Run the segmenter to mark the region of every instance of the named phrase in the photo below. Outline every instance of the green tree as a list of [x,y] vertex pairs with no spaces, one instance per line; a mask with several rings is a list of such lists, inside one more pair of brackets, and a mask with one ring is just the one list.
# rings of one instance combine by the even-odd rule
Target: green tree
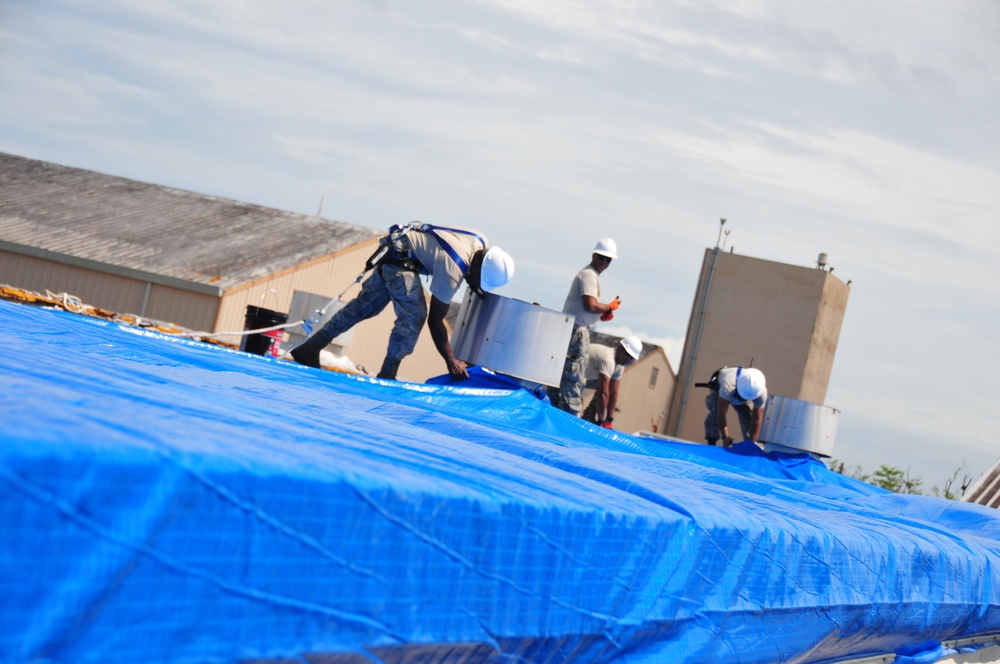
[[842,462],[832,459],[827,466],[833,471],[896,493],[921,495],[922,477],[911,477],[909,469],[905,471],[894,467],[883,464],[872,474],[865,472],[861,466],[848,467]]
[[908,468],[905,472],[897,468],[883,464],[878,468],[873,475],[871,483],[882,488],[896,493],[922,495],[920,488],[923,483],[921,477],[911,477]]
[[957,493],[952,490],[953,485],[958,481],[959,475],[966,467],[966,463],[964,459],[961,464],[944,483],[944,487],[940,489],[936,486],[931,489],[932,495],[951,500],[957,500],[962,497],[971,485],[973,479],[970,475],[966,474],[962,476]]
[[[868,473],[859,465],[848,467],[845,463],[832,458],[828,463],[828,468],[833,471],[890,491],[902,494],[923,495],[922,489],[923,481],[921,477],[912,477],[909,470],[904,471],[895,467],[883,464],[873,473]],[[943,488],[935,486],[931,488],[930,495],[951,500],[958,500],[965,492],[972,483],[972,477],[965,473],[959,482],[959,477],[966,465],[964,460],[961,464],[945,482]],[[952,490],[957,481],[959,485],[958,491]]]

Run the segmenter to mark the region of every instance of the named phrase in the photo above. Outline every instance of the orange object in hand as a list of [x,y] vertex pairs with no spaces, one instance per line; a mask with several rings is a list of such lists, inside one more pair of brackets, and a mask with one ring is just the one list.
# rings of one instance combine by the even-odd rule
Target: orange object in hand
[[614,315],[612,311],[609,311],[605,313],[600,316],[602,321],[609,321],[613,319]]
[[609,304],[610,307],[612,311],[616,310],[620,307],[621,301],[620,302],[620,297],[616,296]]

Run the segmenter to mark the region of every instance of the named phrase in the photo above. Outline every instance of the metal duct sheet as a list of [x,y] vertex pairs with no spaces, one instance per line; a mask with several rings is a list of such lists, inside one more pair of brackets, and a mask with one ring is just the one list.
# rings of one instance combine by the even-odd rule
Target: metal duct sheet
[[782,396],[772,395],[768,399],[759,439],[769,445],[766,449],[778,451],[782,448],[791,448],[784,451],[800,451],[812,453],[827,457],[831,456],[835,439],[839,411],[827,406]]
[[573,316],[534,304],[489,293],[482,300],[468,291],[459,311],[452,339],[453,352],[460,359],[507,375],[545,385],[559,386],[574,322]]

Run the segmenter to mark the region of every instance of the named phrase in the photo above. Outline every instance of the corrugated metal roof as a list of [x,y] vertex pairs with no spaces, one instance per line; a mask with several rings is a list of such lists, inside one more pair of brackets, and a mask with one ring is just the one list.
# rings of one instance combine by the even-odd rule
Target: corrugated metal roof
[[969,488],[960,500],[966,502],[970,502],[994,508],[1000,508],[1000,460],[999,460],[988,470],[972,485]]
[[342,250],[386,231],[190,192],[8,154],[0,152],[0,241],[84,260],[228,289]]

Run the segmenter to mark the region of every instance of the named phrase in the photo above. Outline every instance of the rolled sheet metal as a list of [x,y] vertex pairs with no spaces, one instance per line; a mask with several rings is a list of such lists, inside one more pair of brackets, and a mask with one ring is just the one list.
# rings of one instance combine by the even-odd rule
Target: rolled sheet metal
[[759,437],[760,441],[765,443],[765,451],[806,452],[826,457],[831,457],[835,438],[839,411],[828,406],[772,394],[768,399]]
[[574,322],[573,316],[530,303],[489,293],[482,300],[468,291],[459,311],[451,342],[456,357],[468,363],[477,365],[520,379],[551,386],[559,386]]

